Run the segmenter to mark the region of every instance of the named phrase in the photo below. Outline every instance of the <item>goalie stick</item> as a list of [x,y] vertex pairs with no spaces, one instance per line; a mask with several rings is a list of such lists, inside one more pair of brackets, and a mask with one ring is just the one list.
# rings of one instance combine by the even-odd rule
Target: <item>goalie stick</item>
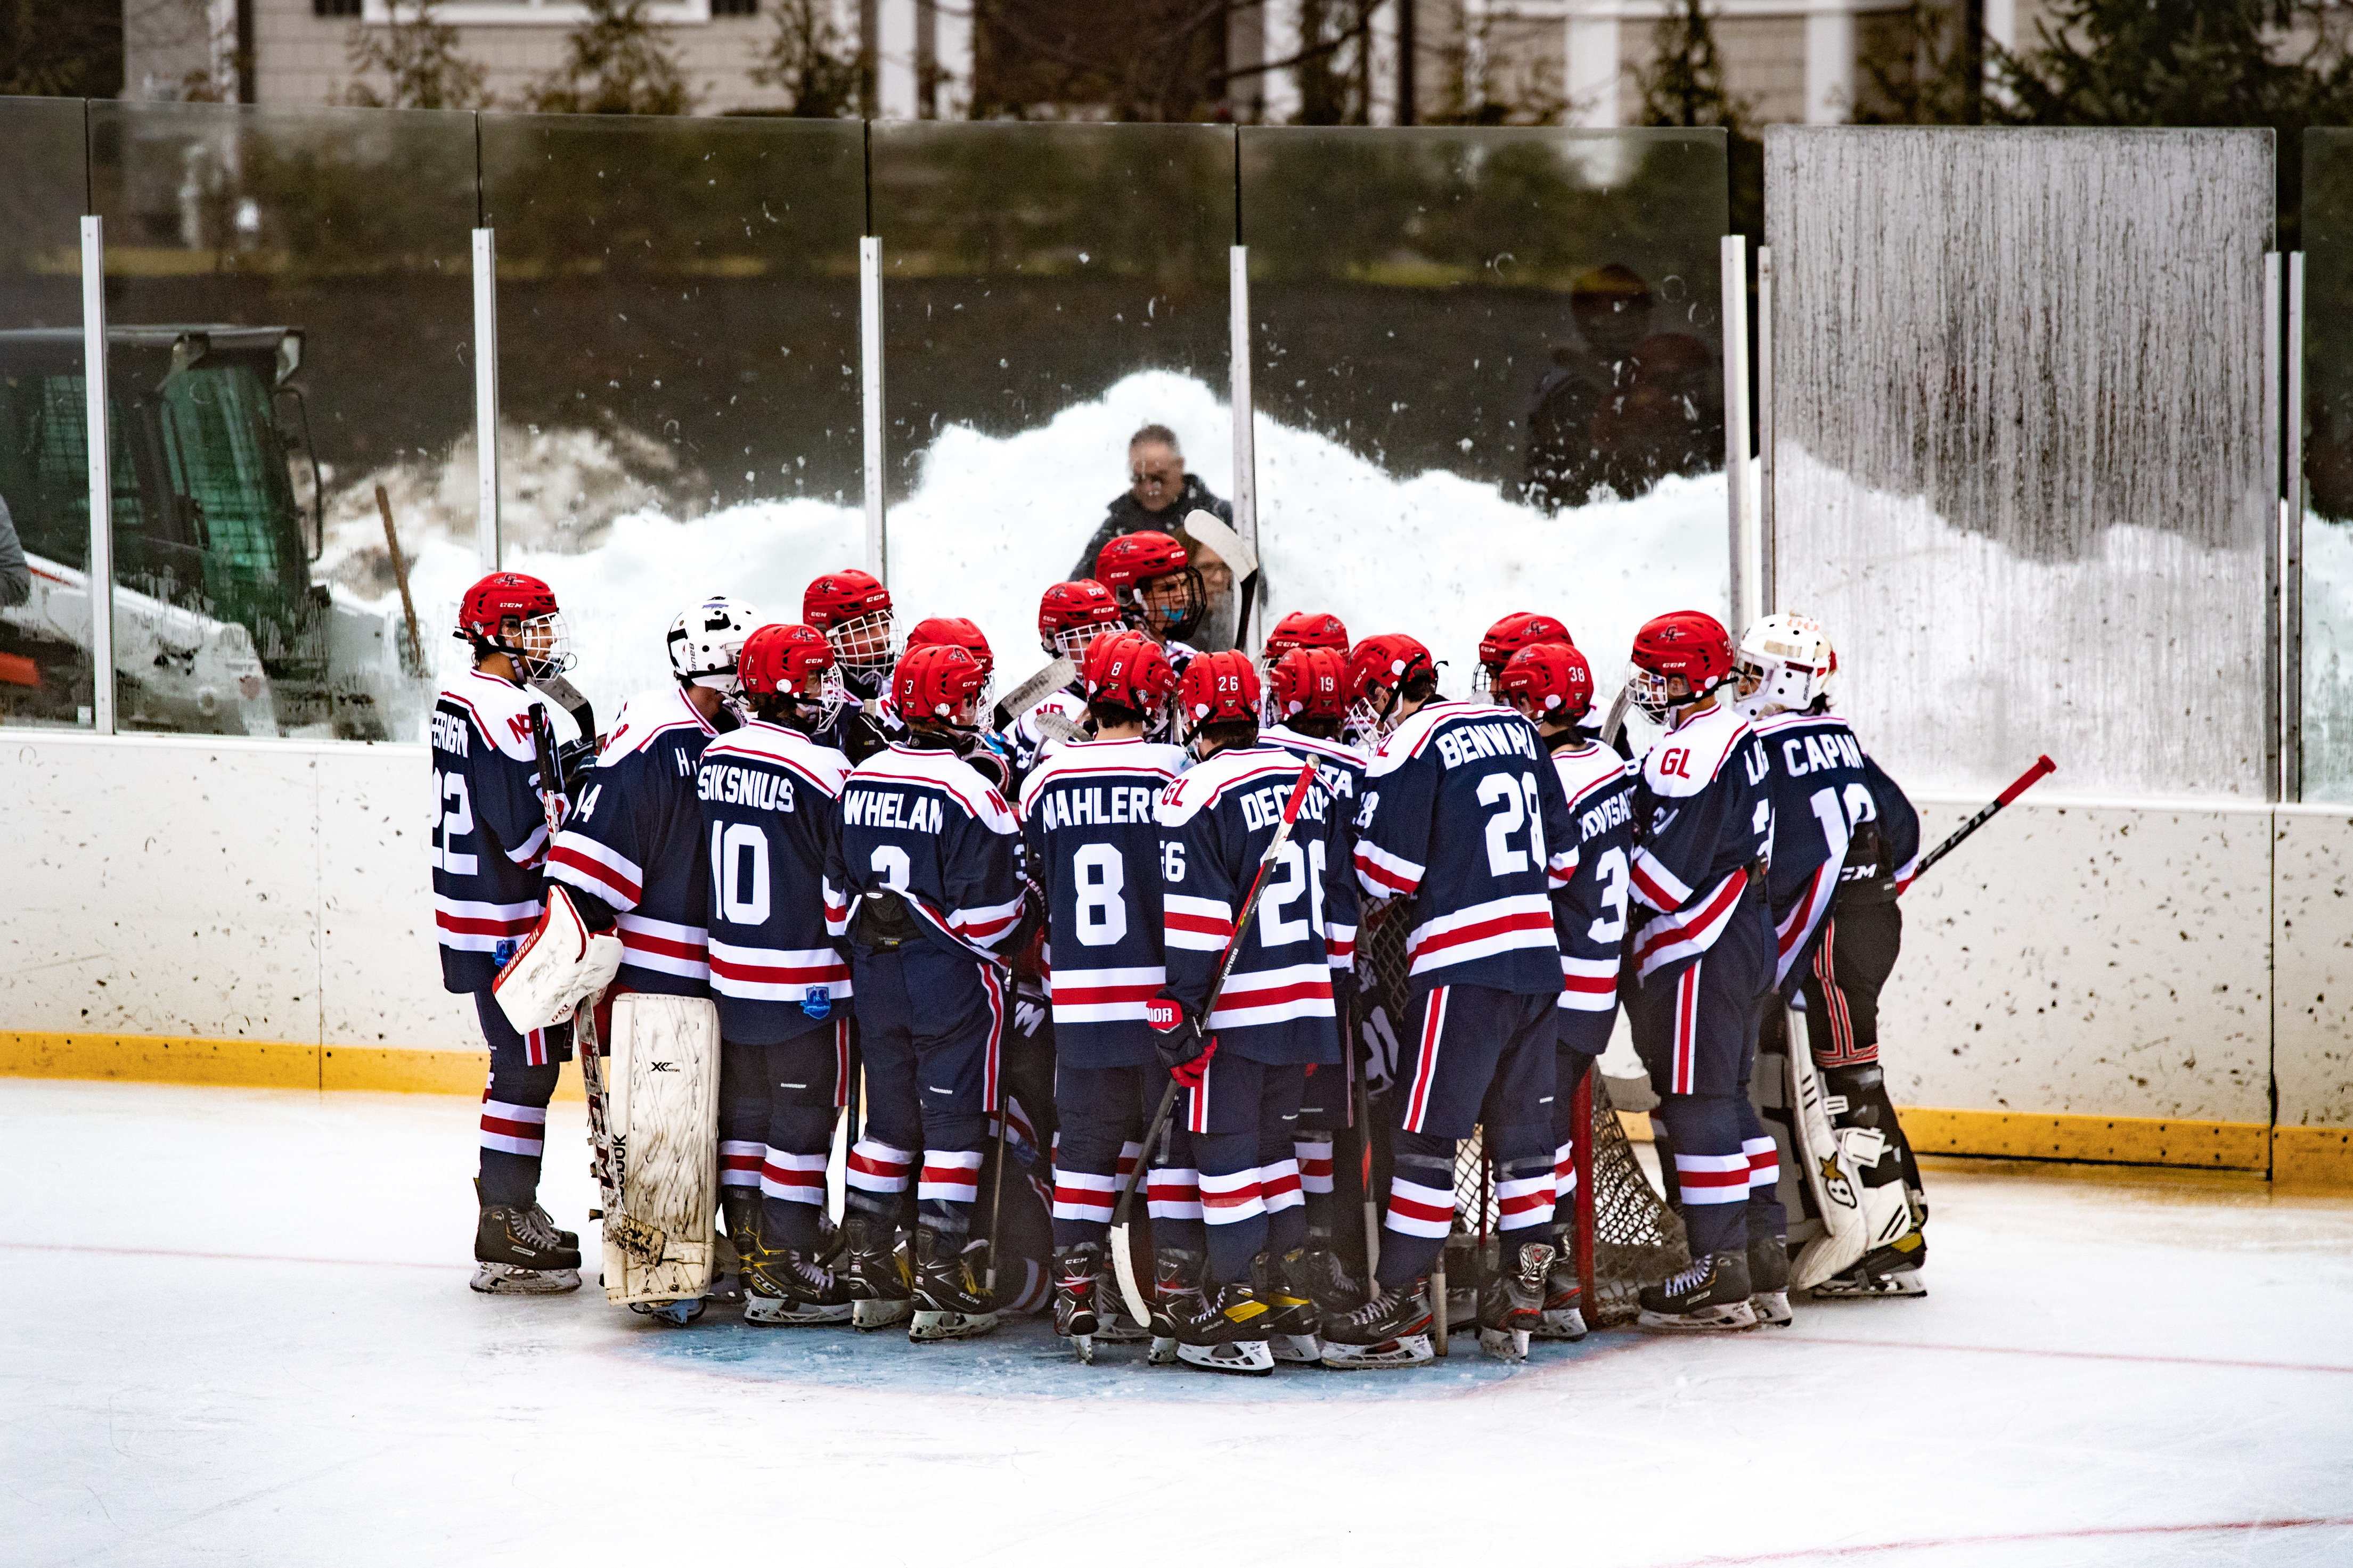
[[997,702],[992,711],[990,727],[1000,733],[1021,716],[1036,707],[1050,693],[1074,680],[1078,672],[1074,664],[1068,657],[1059,657],[1013,689]]
[[[1123,1183],[1109,1237],[1109,1247],[1123,1298],[1137,1323],[1150,1323],[1150,1309],[1135,1274],[1130,1246],[1129,1220],[1134,1191],[1149,1161],[1148,1154],[1168,1123],[1181,1085],[1172,1076],[1142,1140],[1138,1160]],[[1268,884],[1272,866],[1287,843],[1317,771],[1312,757],[1303,765],[1221,954],[1220,963],[1200,1010],[1204,1026],[1215,1012],[1217,1003],[1240,956],[1242,941]]]
[[2043,777],[2055,771],[2055,763],[2046,755],[2042,755],[2037,762],[1998,795],[1996,799],[1978,812],[1921,859],[1905,889],[1915,884],[1928,869]]

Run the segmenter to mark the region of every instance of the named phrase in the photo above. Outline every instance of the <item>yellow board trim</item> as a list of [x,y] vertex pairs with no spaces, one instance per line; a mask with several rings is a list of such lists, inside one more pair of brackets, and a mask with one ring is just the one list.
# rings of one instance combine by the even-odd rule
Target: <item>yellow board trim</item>
[[[0,1076],[332,1090],[480,1095],[486,1069],[486,1053],[87,1033],[0,1032]],[[2268,1172],[2282,1184],[2353,1190],[2353,1128],[2271,1127],[2257,1123],[1915,1108],[1899,1110],[1906,1133],[1918,1153]],[[1647,1142],[1649,1117],[1621,1111],[1630,1137]],[[556,1097],[577,1100],[582,1093],[576,1070],[564,1073]]]
[[2259,1171],[2270,1167],[2272,1129],[2264,1124],[2200,1121],[1899,1107],[1901,1123],[1915,1152],[2079,1162],[2132,1163]]

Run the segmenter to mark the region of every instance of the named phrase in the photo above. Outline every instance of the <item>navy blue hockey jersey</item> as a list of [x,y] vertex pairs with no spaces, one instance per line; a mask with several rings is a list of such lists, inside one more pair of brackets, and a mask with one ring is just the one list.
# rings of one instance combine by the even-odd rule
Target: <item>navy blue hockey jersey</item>
[[1024,782],[1019,806],[1029,875],[1046,899],[1046,975],[1058,1057],[1089,1069],[1150,1065],[1156,1058],[1144,1007],[1165,983],[1160,837],[1155,814],[1160,793],[1183,766],[1183,753],[1175,747],[1141,741],[1090,741],[1053,744]]
[[896,742],[852,769],[839,799],[841,829],[828,867],[827,882],[843,899],[828,923],[837,937],[847,932],[850,900],[869,893],[893,891],[945,942],[980,958],[1003,963],[996,950],[1020,922],[1023,885],[1018,863],[1018,825],[1010,806],[979,773],[948,750],[913,747]]
[[1303,761],[1312,758],[1317,763],[1319,782],[1332,798],[1338,812],[1339,829],[1354,855],[1354,820],[1362,800],[1366,764],[1366,755],[1336,740],[1326,740],[1300,733],[1285,725],[1278,724],[1261,729],[1260,743],[1282,749]]
[[1559,1005],[1569,1010],[1607,1013],[1614,1009],[1630,897],[1632,857],[1636,851],[1635,770],[1611,748],[1596,740],[1584,739],[1552,752],[1551,757],[1574,827],[1576,864],[1569,880],[1553,893],[1564,988]]
[[695,777],[712,887],[708,908],[710,982],[725,1038],[756,1045],[791,1039],[846,1013],[853,977],[831,939],[824,877],[828,854],[839,832],[838,799],[851,769],[845,755],[785,726],[755,720],[706,746]]
[[648,994],[706,995],[708,973],[706,919],[712,885],[694,776],[703,750],[718,731],[690,705],[682,689],[674,686],[640,694],[623,704],[593,769],[577,782],[581,799],[549,855],[548,877],[594,895],[616,910],[623,953],[617,984]]
[[[1338,808],[1319,784],[1311,783],[1291,837],[1273,867],[1229,977],[1204,1026],[1224,1050],[1268,1064],[1336,1063],[1341,1058],[1331,975],[1353,965],[1358,902],[1339,837]],[[1167,993],[1196,1016],[1207,1000],[1238,913],[1276,831],[1303,762],[1286,752],[1262,745],[1221,752],[1173,780],[1161,794],[1158,808]]]
[[[1788,712],[1755,721],[1754,727],[1768,761],[1774,825],[1769,886],[1777,938],[1778,982],[1805,963],[1842,879],[1894,877],[1899,885],[1908,881],[1918,855],[1919,822],[1908,801],[1863,750],[1844,719],[1833,713]],[[1875,823],[1884,865],[1872,856],[1849,866],[1853,837],[1867,823]]]
[[533,713],[543,706],[534,695],[495,675],[474,669],[453,679],[438,693],[431,721],[433,812],[430,835],[431,872],[437,929],[445,987],[451,992],[475,992],[490,985],[497,972],[493,951],[502,939],[520,942],[536,924],[543,907],[542,865],[549,842],[533,735]]
[[1641,761],[1636,804],[1642,842],[1632,861],[1634,899],[1654,914],[1644,919],[1636,936],[1635,964],[1639,982],[1681,969],[1710,949],[1736,915],[1754,868],[1767,858],[1772,840],[1772,803],[1766,783],[1769,764],[1754,730],[1739,712],[1720,703],[1655,741]]
[[1486,705],[1435,700],[1407,718],[1376,749],[1367,765],[1353,859],[1364,889],[1375,897],[1412,899],[1407,948],[1412,993],[1457,983],[1525,995],[1556,995],[1562,985],[1550,893],[1569,882],[1577,862],[1576,840],[1559,781],[1534,726],[1515,712]]

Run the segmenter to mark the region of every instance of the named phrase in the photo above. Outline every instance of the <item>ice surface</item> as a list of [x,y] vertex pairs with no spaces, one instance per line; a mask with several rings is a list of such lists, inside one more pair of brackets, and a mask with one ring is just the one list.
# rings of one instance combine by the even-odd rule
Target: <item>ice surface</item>
[[[475,1110],[467,1100],[7,1080],[0,1089],[0,1254],[18,1298],[0,1333],[0,1555],[11,1563],[491,1563],[726,1559],[919,1563],[1236,1560],[1432,1564],[1504,1550],[1600,1568],[1738,1563],[1960,1565],[2339,1564],[2353,1555],[2352,1201],[2288,1198],[2221,1177],[2031,1179],[1932,1163],[1931,1294],[1926,1300],[1802,1306],[1794,1330],[1694,1344],[1610,1332],[1509,1370],[1461,1345],[1443,1366],[1396,1375],[1287,1371],[1261,1382],[1138,1366],[1120,1349],[1089,1370],[1067,1363],[1035,1322],[971,1345],[923,1347],[841,1331],[754,1330],[718,1313],[691,1331],[656,1330],[587,1291],[554,1300],[484,1300],[466,1291]],[[587,1229],[582,1106],[557,1102],[543,1197],[561,1223]]]
[[2074,132],[1768,128],[1767,231],[1775,264],[1776,526],[1780,606],[1827,619],[1855,703],[1874,712],[1874,739],[1913,786],[1978,788],[2004,782],[2040,751],[2055,757],[2076,790],[2165,795],[2263,793],[2265,556],[2275,524],[2263,414],[2263,253],[2273,241],[2273,164],[2269,133],[2250,131]]
[[[1634,630],[1652,614],[1690,605],[1718,610],[1726,596],[1723,478],[1668,478],[1639,500],[1601,501],[1551,516],[1503,500],[1493,486],[1438,471],[1398,479],[1330,439],[1259,417],[1256,441],[1262,489],[1300,499],[1260,512],[1271,618],[1297,608],[1333,609],[1357,637],[1379,630],[1409,630],[1450,663],[1447,689],[1465,692],[1480,634],[1509,609],[1543,609],[1562,616],[1592,658],[1605,697],[1615,689]],[[889,510],[889,574],[902,628],[933,614],[970,616],[991,639],[1002,689],[1042,663],[1034,625],[1039,595],[1065,574],[1122,479],[1127,438],[1141,423],[1156,420],[1187,430],[1189,466],[1213,478],[1230,471],[1230,415],[1212,389],[1194,378],[1157,371],[1133,375],[1037,428],[1002,438],[951,425],[929,447],[915,493]],[[815,574],[863,558],[863,513],[815,500],[751,502],[683,521],[633,504],[585,529],[558,529],[571,487],[596,487],[619,471],[586,436],[536,439],[522,456],[547,471],[501,475],[533,498],[519,510],[504,563],[547,579],[563,603],[581,659],[573,679],[607,717],[621,698],[669,679],[662,637],[678,610],[714,591],[744,597],[768,617],[798,619],[801,590]],[[396,470],[404,509],[422,525],[403,532],[419,616],[432,628],[452,625],[458,595],[480,574],[470,532],[471,462],[463,453],[442,468]],[[372,511],[349,513],[336,528],[328,565],[382,537]],[[464,655],[455,639],[434,635],[427,647],[445,660]],[[396,592],[371,603],[397,616]]]

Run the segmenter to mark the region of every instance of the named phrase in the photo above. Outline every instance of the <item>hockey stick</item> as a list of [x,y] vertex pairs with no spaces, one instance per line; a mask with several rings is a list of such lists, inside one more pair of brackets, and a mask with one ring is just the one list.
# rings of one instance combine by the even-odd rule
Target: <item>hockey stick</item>
[[[1172,1075],[1142,1141],[1137,1163],[1124,1182],[1108,1238],[1121,1294],[1137,1323],[1149,1324],[1151,1310],[1135,1276],[1130,1247],[1128,1225],[1134,1192],[1149,1161],[1149,1152],[1169,1121],[1181,1086]],[[1278,825],[1238,915],[1201,1010],[1204,1026],[1210,1017],[1240,954],[1242,941],[1269,881],[1271,868],[1290,837],[1317,770],[1313,758],[1303,763]]]
[[1371,1279],[1377,1266],[1379,1250],[1379,1228],[1378,1211],[1374,1191],[1369,1085],[1362,1074],[1357,1075],[1356,1087],[1356,1118],[1360,1146],[1360,1184],[1366,1257],[1366,1301],[1368,1305],[1375,1292]]
[[580,730],[580,742],[593,752],[597,743],[593,708],[589,700],[564,676],[558,675],[534,680],[531,684],[566,710]]
[[1023,714],[1036,707],[1051,692],[1074,681],[1078,673],[1074,664],[1068,657],[1060,657],[1013,689],[996,703],[992,711],[991,729],[1000,733]]
[[1978,812],[1920,860],[1905,889],[1915,884],[1927,870],[2041,779],[2055,771],[2055,765],[2047,755],[2042,755],[1993,801]]
[[1009,1127],[1009,1110],[1004,1088],[1000,1083],[997,1118],[998,1121],[996,1166],[992,1183],[991,1224],[984,1287],[993,1295],[996,1285],[1004,1169],[1008,1156],[1008,1137]]
[[1614,749],[1624,724],[1627,713],[1631,702],[1631,682],[1622,687],[1611,703],[1605,718],[1599,737],[1603,743]]

